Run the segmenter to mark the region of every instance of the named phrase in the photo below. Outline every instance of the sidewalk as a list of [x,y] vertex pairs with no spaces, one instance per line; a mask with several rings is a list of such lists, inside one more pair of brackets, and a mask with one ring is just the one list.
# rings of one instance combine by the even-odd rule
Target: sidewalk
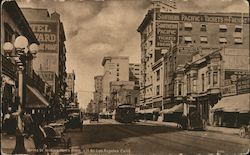
[[[1,153],[7,154],[11,154],[15,147],[16,141],[16,137],[13,135],[6,135],[5,133],[1,133]],[[25,147],[27,151],[27,152],[31,152],[34,151],[35,147],[34,142],[33,144],[33,140],[32,138],[26,139],[28,138],[24,138],[24,141]]]
[[[236,135],[240,134],[239,133],[239,128],[233,128],[221,127],[207,126],[207,131],[213,132],[217,132],[225,134]],[[159,125],[164,125],[170,127],[179,128],[179,125],[177,123],[171,122],[163,122],[158,120],[158,121],[143,120],[139,120],[141,121],[139,122],[152,124]]]

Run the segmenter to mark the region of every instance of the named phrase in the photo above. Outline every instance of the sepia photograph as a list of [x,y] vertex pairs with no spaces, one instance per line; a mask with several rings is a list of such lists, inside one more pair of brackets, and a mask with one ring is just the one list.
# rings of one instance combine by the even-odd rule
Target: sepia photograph
[[250,153],[250,83],[249,2],[245,0],[1,0],[1,19],[0,90],[0,101],[1,117],[0,122],[1,154],[62,155],[74,154],[79,155],[246,155]]

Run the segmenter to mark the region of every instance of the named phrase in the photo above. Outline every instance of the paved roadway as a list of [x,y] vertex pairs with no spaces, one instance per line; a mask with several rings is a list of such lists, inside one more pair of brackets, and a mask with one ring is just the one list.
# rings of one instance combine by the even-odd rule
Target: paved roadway
[[69,136],[72,138],[72,151],[75,152],[82,151],[86,154],[156,154],[212,154],[238,154],[246,152],[250,148],[249,139],[240,138],[235,135],[228,135],[219,133],[202,131],[185,131],[176,128],[139,122],[134,124],[122,124],[112,120],[100,120],[100,123],[85,121],[84,123],[84,127],[82,132],[76,129],[68,131]]

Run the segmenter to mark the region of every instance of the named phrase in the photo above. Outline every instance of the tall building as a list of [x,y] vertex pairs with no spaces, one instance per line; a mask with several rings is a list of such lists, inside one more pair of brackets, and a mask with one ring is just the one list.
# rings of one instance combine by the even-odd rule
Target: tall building
[[109,98],[110,92],[110,82],[115,81],[129,81],[129,57],[125,56],[108,56],[103,58],[102,65],[104,68],[104,73],[102,82],[103,96],[103,101],[107,100]]
[[103,78],[100,74],[99,76],[95,76],[94,79],[95,91],[93,92],[94,100],[93,100],[97,105],[98,103],[98,108],[100,113],[102,111],[104,107],[103,103],[103,99],[102,94],[103,94],[102,90],[103,92],[102,85],[102,80]]
[[60,96],[64,96],[66,87],[66,63],[65,65],[66,59],[66,50],[64,42],[66,41],[64,29],[63,24],[60,19],[60,15],[56,12],[50,14],[47,9],[22,8],[22,11],[40,44],[38,54],[37,52],[37,57],[34,62],[33,65],[34,70],[48,83],[52,86],[53,91]]
[[69,102],[75,102],[75,75],[74,71],[71,73],[67,73],[67,77],[66,80],[67,86],[65,94],[65,98],[69,100],[71,101]]
[[135,83],[135,87],[134,89],[138,90],[140,89],[141,73],[141,68],[140,64],[138,64],[130,63],[129,66],[129,81],[134,81]]
[[176,13],[164,12],[158,9],[150,9],[138,28],[138,31],[141,35],[141,51],[142,77],[143,85],[141,88],[140,99],[141,107],[148,108],[158,107],[163,109],[172,107],[175,102],[174,97],[174,82],[175,72],[178,66],[185,65],[192,57],[193,53],[201,50],[204,55],[220,48],[225,48],[235,54],[241,54],[242,52],[249,51],[249,18],[248,14],[234,13],[203,13],[199,12],[195,13],[181,13],[183,12]]

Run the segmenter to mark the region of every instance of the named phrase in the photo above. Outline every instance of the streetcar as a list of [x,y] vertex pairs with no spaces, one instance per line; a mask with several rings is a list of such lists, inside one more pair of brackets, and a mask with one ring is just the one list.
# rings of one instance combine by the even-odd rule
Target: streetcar
[[115,120],[122,123],[131,123],[135,121],[135,107],[129,104],[121,104],[123,105],[119,105],[115,110]]

